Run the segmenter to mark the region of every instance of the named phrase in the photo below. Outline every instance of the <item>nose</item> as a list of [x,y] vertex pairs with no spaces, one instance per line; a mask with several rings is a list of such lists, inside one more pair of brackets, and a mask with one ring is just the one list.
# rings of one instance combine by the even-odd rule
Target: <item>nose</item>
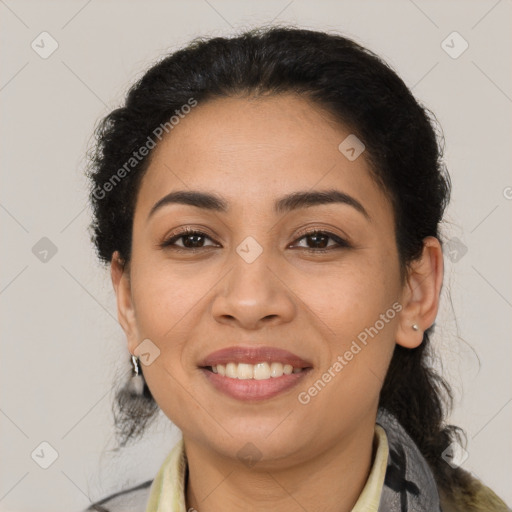
[[278,268],[273,268],[271,257],[267,257],[264,251],[255,261],[248,263],[235,252],[231,269],[222,281],[212,304],[212,315],[217,322],[238,327],[247,330],[256,330],[266,326],[272,326],[290,322],[294,317],[296,310],[290,283],[286,283],[285,278]]

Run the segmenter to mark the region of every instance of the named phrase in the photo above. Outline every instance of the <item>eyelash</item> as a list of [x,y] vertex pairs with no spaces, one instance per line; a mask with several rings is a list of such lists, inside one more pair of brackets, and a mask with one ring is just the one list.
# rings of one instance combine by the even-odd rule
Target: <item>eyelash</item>
[[[187,236],[197,235],[211,239],[206,233],[192,228],[186,228],[178,232],[172,234],[158,246],[163,249],[171,249],[177,252],[195,253],[206,248],[207,247],[193,248],[184,248],[177,246],[172,246],[176,241]],[[296,241],[301,240],[309,236],[318,235],[324,235],[336,242],[337,246],[325,249],[321,249],[301,248],[309,253],[319,254],[325,254],[333,250],[352,247],[347,241],[334,234],[327,231],[316,229],[312,229],[299,233]],[[214,246],[206,246],[210,248]]]

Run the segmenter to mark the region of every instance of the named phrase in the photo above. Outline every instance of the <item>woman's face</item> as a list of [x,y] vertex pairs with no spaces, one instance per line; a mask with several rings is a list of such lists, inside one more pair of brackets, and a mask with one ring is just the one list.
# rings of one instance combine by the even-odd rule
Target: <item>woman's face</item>
[[[134,219],[131,263],[121,280],[118,296],[130,352],[141,355],[144,376],[160,408],[183,431],[184,439],[231,458],[248,455],[277,464],[279,459],[299,462],[373,429],[378,398],[395,343],[403,294],[391,203],[371,177],[364,152],[356,158],[358,149],[351,138],[338,148],[351,133],[331,121],[324,112],[294,94],[255,99],[239,98],[216,99],[196,106],[157,147],[139,189]],[[215,196],[216,200],[193,204],[170,200],[177,191]],[[294,194],[339,193],[331,202],[293,200]],[[201,234],[182,234],[185,228]]]

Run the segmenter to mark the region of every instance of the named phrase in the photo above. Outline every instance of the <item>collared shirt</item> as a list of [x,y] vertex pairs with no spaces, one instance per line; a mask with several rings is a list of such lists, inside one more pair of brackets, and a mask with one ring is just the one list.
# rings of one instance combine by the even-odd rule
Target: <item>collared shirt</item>
[[[187,465],[183,440],[181,439],[175,446],[164,461],[151,485],[150,493],[145,512],[187,512],[185,501],[185,480]],[[388,440],[384,429],[376,423],[375,428],[375,438],[376,448],[374,460],[367,481],[358,499],[351,512],[377,512],[385,477],[389,452]]]

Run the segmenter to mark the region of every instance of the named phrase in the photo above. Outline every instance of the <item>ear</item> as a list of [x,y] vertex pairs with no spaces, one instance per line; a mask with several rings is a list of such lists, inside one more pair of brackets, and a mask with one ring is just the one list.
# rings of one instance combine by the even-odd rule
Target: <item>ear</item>
[[[444,268],[443,263],[443,255],[441,245],[437,238],[430,236],[423,239],[423,250],[421,256],[410,264],[407,277],[402,296],[402,309],[396,336],[396,343],[407,348],[415,348],[421,344],[424,331],[434,323],[438,311],[440,294],[442,285]],[[419,326],[417,330],[413,329],[413,325]]]
[[129,271],[127,264],[125,264],[120,256],[118,251],[113,253],[111,261],[111,277],[116,296],[118,319],[126,335],[128,343],[128,348],[131,354],[134,354],[139,339],[135,313],[131,290]]

